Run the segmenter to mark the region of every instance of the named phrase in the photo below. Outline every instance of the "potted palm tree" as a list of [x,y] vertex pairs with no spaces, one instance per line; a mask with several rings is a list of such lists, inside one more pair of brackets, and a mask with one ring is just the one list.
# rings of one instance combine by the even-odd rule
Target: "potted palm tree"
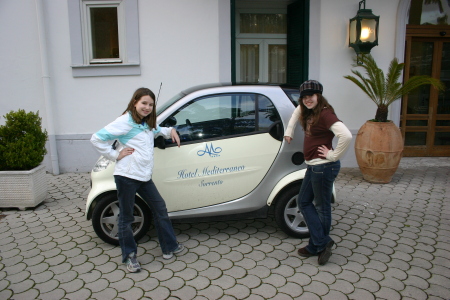
[[47,151],[45,145],[47,138],[47,131],[41,128],[41,120],[39,113],[29,112],[20,109],[17,111],[11,111],[4,116],[5,120],[5,125],[0,126],[0,207],[16,207],[23,209],[30,207],[34,207],[46,199],[47,193],[47,181],[45,167],[42,162]]
[[388,120],[388,109],[391,104],[403,96],[408,94],[415,89],[423,85],[431,85],[439,90],[443,90],[444,86],[441,81],[425,75],[413,76],[403,83],[399,82],[400,77],[404,67],[404,63],[399,63],[396,57],[391,62],[386,77],[371,55],[364,55],[360,57],[360,65],[366,72],[365,76],[357,70],[352,70],[353,76],[349,75],[343,77],[350,80],[358,86],[377,106],[377,110],[374,119],[367,121],[359,130],[355,140],[355,151],[357,162],[365,180],[375,183],[386,183],[390,182],[399,165],[403,150],[403,141],[400,130],[392,121]]

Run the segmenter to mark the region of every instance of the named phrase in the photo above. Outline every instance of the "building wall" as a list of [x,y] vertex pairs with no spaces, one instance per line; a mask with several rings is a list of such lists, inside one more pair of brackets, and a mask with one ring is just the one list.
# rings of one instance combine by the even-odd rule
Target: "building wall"
[[[31,111],[39,110],[46,128],[50,125],[47,112],[53,112],[52,121],[55,128],[50,133],[56,140],[60,172],[89,172],[98,156],[88,141],[92,134],[122,113],[135,89],[142,86],[150,88],[157,94],[161,83],[162,87],[159,98],[159,105],[169,99],[181,90],[197,84],[231,80],[231,66],[229,2],[224,0],[174,0],[170,1],[138,0],[141,71],[140,76],[72,77],[71,54],[67,1],[37,0],[2,0],[0,6],[0,115],[21,108]],[[355,15],[358,9],[358,0],[311,0],[310,57],[310,78],[321,80],[324,85],[324,94],[335,108],[339,117],[354,134],[365,121],[374,117],[376,107],[354,84],[342,77],[349,74],[355,53],[348,45],[348,20]],[[380,45],[372,50],[373,55],[382,67],[386,68],[396,52],[396,20],[399,3],[407,0],[368,0],[366,6],[380,16]],[[45,97],[43,83],[41,43],[45,43],[48,60],[48,68],[50,87]],[[352,147],[343,159],[343,166],[357,166]],[[44,36],[39,34],[39,4],[43,9]],[[48,171],[54,171],[48,154],[45,161]],[[46,99],[51,101],[46,107]]]
[[[355,16],[359,8],[358,1],[344,0],[323,0],[319,1],[311,1],[311,12],[321,12],[318,16],[311,15],[310,42],[310,73],[324,85],[324,95],[333,106],[338,116],[349,128],[354,136],[352,144],[342,160],[342,166],[353,167],[357,166],[354,150],[354,140],[359,129],[366,121],[375,117],[376,105],[353,83],[342,77],[346,75],[352,75],[351,71],[356,55],[353,49],[348,47],[348,29],[349,19]],[[402,0],[381,0],[373,1],[367,0],[366,9],[371,9],[374,14],[380,16],[379,45],[373,48],[371,53],[381,68],[387,71],[390,62],[396,55],[396,43],[397,13],[400,2],[406,2]],[[390,115],[390,119],[398,117]]]

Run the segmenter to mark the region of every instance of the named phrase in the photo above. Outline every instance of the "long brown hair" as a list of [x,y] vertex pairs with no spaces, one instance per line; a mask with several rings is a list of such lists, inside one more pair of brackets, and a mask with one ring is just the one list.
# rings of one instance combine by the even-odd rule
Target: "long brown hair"
[[[150,129],[156,129],[156,110],[155,95],[150,89],[146,88],[138,88],[134,93],[126,109],[123,113],[124,114],[128,112],[130,112],[131,115],[133,119],[137,124],[141,124],[143,121],[147,123]],[[147,95],[149,96],[153,99],[154,103],[153,109],[151,113],[143,119],[140,117],[136,110],[135,105],[142,97]]]
[[324,108],[330,109],[333,113],[334,111],[333,107],[329,104],[327,100],[322,94],[316,92],[318,104],[312,109],[308,109],[304,104],[303,102],[303,98],[299,98],[299,104],[301,107],[301,113],[299,121],[301,125],[306,132],[307,129],[307,125],[308,121],[311,117],[311,122],[310,124],[311,126],[315,125],[318,121],[320,113]]

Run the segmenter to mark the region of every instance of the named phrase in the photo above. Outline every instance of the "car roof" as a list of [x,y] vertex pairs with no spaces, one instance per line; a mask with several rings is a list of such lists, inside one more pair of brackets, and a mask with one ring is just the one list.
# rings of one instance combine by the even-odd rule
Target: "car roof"
[[291,84],[279,84],[263,83],[231,82],[222,82],[218,83],[211,83],[194,86],[189,88],[182,91],[182,94],[187,95],[197,91],[205,89],[218,87],[235,86],[277,86],[286,89],[294,89],[298,90],[299,86]]

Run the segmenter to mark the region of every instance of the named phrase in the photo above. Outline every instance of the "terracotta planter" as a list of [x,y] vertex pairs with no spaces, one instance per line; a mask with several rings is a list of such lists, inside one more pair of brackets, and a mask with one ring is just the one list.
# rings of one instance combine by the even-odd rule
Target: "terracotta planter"
[[377,122],[367,121],[359,130],[355,140],[355,151],[357,162],[365,180],[375,183],[389,183],[397,169],[403,152],[403,141],[400,130],[396,125],[391,122]]
[[28,171],[0,171],[0,207],[16,207],[23,210],[29,207],[34,207],[36,206],[46,199],[48,190],[47,180],[45,166],[41,164],[40,166]]

